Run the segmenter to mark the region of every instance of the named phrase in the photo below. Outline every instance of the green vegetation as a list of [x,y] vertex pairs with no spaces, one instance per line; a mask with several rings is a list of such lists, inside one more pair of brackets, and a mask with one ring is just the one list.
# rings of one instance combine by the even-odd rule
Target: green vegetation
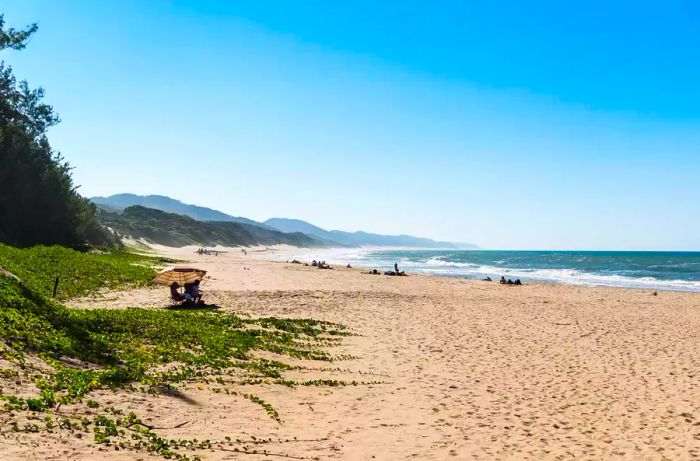
[[[52,107],[42,102],[44,94],[42,89],[31,89],[26,81],[17,82],[11,68],[2,61],[0,65],[0,151],[2,155],[2,166],[0,176],[0,241],[19,246],[28,246],[40,243],[80,247],[90,244],[109,246],[117,242],[96,220],[94,205],[77,193],[70,174],[71,168],[49,144],[46,134],[48,129],[60,121]],[[23,49],[37,28],[36,24],[19,31],[12,28],[5,28],[4,19],[0,14],[0,51]]]
[[[245,319],[212,311],[165,310],[155,309],[70,309],[44,298],[14,279],[3,276],[0,280],[0,337],[6,341],[4,355],[20,365],[26,365],[23,357],[28,352],[37,353],[55,371],[34,381],[42,394],[35,399],[14,401],[22,409],[40,410],[81,398],[96,389],[139,383],[153,388],[204,376],[229,373],[231,368],[248,370],[254,374],[277,378],[284,367],[273,362],[250,362],[249,352],[254,349],[318,360],[330,360],[330,356],[320,351],[299,347],[296,340],[312,338],[325,333],[339,333],[336,326],[310,320],[269,322],[265,319]],[[64,364],[67,357],[85,362],[85,368],[77,369]],[[277,326],[271,329],[261,328],[263,324]]]
[[240,222],[206,221],[198,221],[190,217],[149,208],[136,205],[127,208],[121,213],[102,210],[99,214],[101,222],[121,235],[136,238],[142,238],[151,242],[171,246],[202,245],[207,246],[211,245],[238,246],[284,244],[306,247],[326,246],[324,242],[301,233],[286,233]]
[[85,253],[59,246],[37,246],[24,249],[20,249],[0,244],[0,266],[18,277],[37,293],[50,296],[52,294],[55,278],[59,276],[59,284],[56,299],[66,299],[90,294],[101,288],[124,288],[147,285],[154,276],[156,267],[172,261],[166,259],[139,255],[122,251],[116,251],[109,253]]
[[[16,431],[65,430],[77,435],[92,431],[95,442],[133,450],[145,450],[175,459],[188,459],[177,448],[210,448],[210,441],[164,439],[134,413],[126,414],[118,409],[103,406],[90,394],[99,389],[122,389],[129,392],[157,392],[185,383],[211,384],[230,395],[239,395],[257,404],[274,419],[281,423],[281,417],[272,405],[251,393],[239,394],[229,388],[247,380],[292,385],[297,384],[283,376],[291,367],[282,362],[255,358],[252,351],[267,351],[301,359],[333,360],[320,346],[347,334],[342,326],[308,319],[242,318],[215,310],[141,309],[70,309],[47,297],[46,286],[55,273],[65,271],[73,282],[73,289],[62,293],[63,298],[118,284],[142,285],[153,275],[158,259],[119,252],[105,254],[83,253],[58,247],[41,247],[18,249],[0,245],[0,313],[0,399],[5,401],[4,409],[14,417],[11,427]],[[70,419],[60,413],[60,406],[72,404]],[[320,381],[303,385],[341,385],[340,381]],[[35,396],[26,396],[26,390],[37,389]],[[27,421],[21,426],[19,416]]]

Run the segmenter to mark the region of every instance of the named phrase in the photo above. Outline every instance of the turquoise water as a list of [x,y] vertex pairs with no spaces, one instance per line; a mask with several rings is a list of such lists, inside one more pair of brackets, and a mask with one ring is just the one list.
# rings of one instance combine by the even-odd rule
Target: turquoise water
[[565,283],[594,286],[615,286],[667,290],[700,291],[700,252],[627,252],[605,251],[492,251],[470,250],[465,251],[449,250],[384,250],[380,251],[362,251],[342,259],[363,266],[390,269],[396,261],[401,269],[408,272],[472,278],[496,277],[519,278],[525,282]]

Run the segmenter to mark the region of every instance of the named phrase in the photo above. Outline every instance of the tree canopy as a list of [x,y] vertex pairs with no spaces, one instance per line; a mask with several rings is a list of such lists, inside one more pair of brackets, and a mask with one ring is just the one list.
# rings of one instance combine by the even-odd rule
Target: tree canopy
[[[108,245],[114,242],[111,236],[96,220],[94,206],[85,198],[79,195],[71,177],[71,167],[50,145],[46,131],[60,120],[51,106],[43,102],[44,92],[42,88],[31,89],[26,81],[17,81],[11,67],[0,61],[0,241],[19,246],[27,246],[37,244],[58,244],[77,247],[89,244]],[[35,23],[20,30],[5,27],[4,17],[0,14],[0,53],[24,49],[31,37],[38,29]]]

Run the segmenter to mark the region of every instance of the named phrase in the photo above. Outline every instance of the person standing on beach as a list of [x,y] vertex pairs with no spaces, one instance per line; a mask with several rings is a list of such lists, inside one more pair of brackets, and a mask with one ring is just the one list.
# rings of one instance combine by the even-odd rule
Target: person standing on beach
[[395,261],[394,266],[395,272],[398,276],[399,272],[399,269],[397,264]]

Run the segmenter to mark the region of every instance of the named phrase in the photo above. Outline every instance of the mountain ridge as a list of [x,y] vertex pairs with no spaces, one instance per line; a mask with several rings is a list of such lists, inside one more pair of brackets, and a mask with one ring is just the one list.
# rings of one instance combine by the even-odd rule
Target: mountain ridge
[[301,232],[326,241],[337,242],[349,246],[375,246],[429,248],[454,249],[472,249],[478,248],[475,244],[432,240],[428,238],[411,236],[406,234],[390,235],[379,234],[362,231],[349,232],[338,230],[327,230],[303,220],[290,218],[271,218],[263,222],[267,225],[283,232]]
[[[137,206],[185,216],[201,222],[232,222],[284,233],[302,233],[312,238],[316,245],[327,246],[341,246],[360,247],[365,246],[464,249],[479,248],[474,244],[432,240],[428,238],[411,236],[406,234],[392,235],[387,235],[361,231],[350,232],[339,230],[327,230],[303,220],[290,218],[271,218],[263,222],[259,222],[245,217],[235,216],[210,208],[186,203],[161,195],[147,195],[143,196],[129,193],[123,193],[105,197],[92,197],[90,200],[107,213],[121,212],[131,206]],[[131,225],[135,225],[135,216],[131,216]],[[188,232],[192,231],[191,226],[187,225]]]
[[89,199],[100,207],[109,211],[121,211],[130,206],[138,205],[144,207],[187,216],[200,221],[210,221],[235,222],[266,227],[266,224],[243,217],[233,216],[215,209],[202,206],[185,203],[167,196],[159,195],[140,195],[128,193],[116,194],[106,197],[96,196]]
[[99,216],[101,223],[109,228],[122,238],[143,239],[153,243],[178,247],[189,245],[211,246],[215,245],[230,246],[243,246],[285,244],[301,247],[318,247],[331,246],[327,242],[299,232],[287,233],[249,224],[229,221],[200,221],[185,215],[135,205],[126,208],[120,212],[100,211]]

